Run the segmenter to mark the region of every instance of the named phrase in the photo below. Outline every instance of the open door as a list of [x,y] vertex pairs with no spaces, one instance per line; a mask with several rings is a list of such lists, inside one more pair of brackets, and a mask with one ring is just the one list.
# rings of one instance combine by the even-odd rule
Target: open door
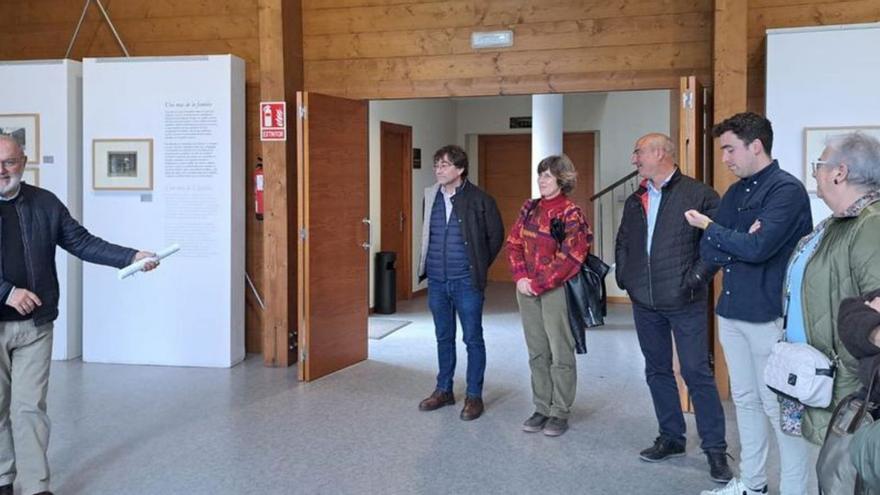
[[298,266],[297,287],[298,307],[299,379],[305,381],[311,381],[363,360],[367,359],[368,277],[368,261],[370,227],[368,217],[368,103],[313,93],[297,92],[297,108]]
[[[711,150],[712,141],[705,126],[713,121],[710,117],[711,107],[707,107],[706,102],[712,102],[705,89],[694,76],[681,77],[679,100],[679,166],[683,174],[690,176],[700,181],[711,184],[711,174],[705,172],[713,170],[710,163],[712,155]],[[729,398],[729,383],[727,367],[721,346],[716,334],[715,315],[715,296],[718,290],[713,283],[709,285],[709,310],[707,316],[708,321],[709,351],[712,361],[716,384],[721,398],[725,399]],[[684,411],[693,412],[693,406],[686,386],[679,373],[679,366],[677,356],[674,361],[675,374],[678,386],[681,405]],[[706,153],[707,148],[710,152]]]

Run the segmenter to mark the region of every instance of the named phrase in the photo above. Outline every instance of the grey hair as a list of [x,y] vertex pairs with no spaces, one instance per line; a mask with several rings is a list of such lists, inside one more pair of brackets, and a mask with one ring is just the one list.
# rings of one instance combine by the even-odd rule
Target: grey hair
[[0,133],[0,140],[12,144],[17,149],[18,149],[20,153],[24,153],[24,150],[20,143],[13,137],[10,135]]
[[675,157],[675,144],[669,136],[661,133],[651,133],[644,136],[648,145],[653,148],[661,148],[666,154],[674,159]]
[[829,136],[825,143],[830,152],[826,161],[835,164],[845,163],[848,168],[847,182],[854,185],[863,187],[867,190],[875,190],[880,189],[880,140],[872,136],[857,131],[851,133]]

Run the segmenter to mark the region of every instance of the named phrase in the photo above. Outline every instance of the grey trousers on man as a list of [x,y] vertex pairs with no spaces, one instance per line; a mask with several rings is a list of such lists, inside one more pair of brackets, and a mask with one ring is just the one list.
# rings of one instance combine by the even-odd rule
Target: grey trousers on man
[[517,292],[517,297],[528,351],[534,404],[538,413],[549,416],[567,419],[575,398],[577,381],[576,364],[574,348],[575,344],[568,320],[567,304],[564,287],[559,287],[535,297],[527,296]]
[[46,410],[46,402],[52,349],[53,323],[35,326],[32,319],[23,321],[0,322],[0,486],[13,483],[18,473],[22,487],[22,493],[29,494],[49,490],[49,471],[47,453],[50,429],[50,424]]

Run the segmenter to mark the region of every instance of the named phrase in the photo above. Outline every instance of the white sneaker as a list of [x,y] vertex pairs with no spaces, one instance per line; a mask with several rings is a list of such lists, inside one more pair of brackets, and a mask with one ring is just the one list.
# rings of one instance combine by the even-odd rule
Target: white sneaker
[[705,490],[700,493],[700,495],[763,495],[769,493],[766,484],[761,490],[753,490],[745,486],[739,478],[733,478],[725,487],[709,490]]

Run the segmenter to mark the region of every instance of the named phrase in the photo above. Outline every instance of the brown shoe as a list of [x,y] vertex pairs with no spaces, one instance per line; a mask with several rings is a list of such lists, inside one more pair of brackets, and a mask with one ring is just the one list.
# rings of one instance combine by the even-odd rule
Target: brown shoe
[[465,421],[470,421],[479,418],[484,411],[484,407],[482,399],[478,397],[466,397],[464,406],[459,417]]
[[419,406],[419,410],[424,411],[432,411],[444,406],[451,405],[455,403],[453,392],[447,392],[437,389],[427,398],[420,402]]

